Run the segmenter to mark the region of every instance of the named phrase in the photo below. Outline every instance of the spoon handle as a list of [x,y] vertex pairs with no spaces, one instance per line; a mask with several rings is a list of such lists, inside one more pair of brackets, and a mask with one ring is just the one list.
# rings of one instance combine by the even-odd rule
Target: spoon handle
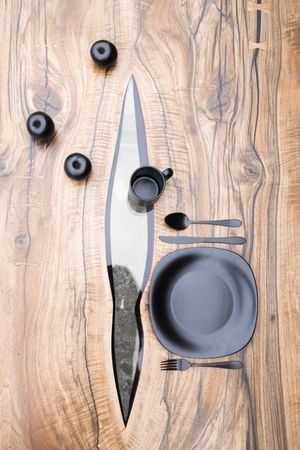
[[209,363],[192,363],[192,367],[212,367],[226,369],[235,369],[233,370],[242,369],[243,367],[243,363],[240,361],[234,361],[236,360],[232,361],[215,362]]
[[233,227],[237,227],[241,226],[242,222],[240,220],[236,219],[229,219],[225,220],[214,220],[208,221],[210,220],[204,221],[193,221],[189,222],[192,224],[205,224],[223,226]]

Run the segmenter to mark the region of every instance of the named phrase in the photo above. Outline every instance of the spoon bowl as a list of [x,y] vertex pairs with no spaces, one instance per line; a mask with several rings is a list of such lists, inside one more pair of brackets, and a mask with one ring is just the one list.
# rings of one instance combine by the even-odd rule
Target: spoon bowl
[[184,213],[176,212],[177,213],[172,213],[166,216],[165,219],[165,223],[172,228],[178,230],[183,230],[187,228],[190,224],[190,220],[189,219]]

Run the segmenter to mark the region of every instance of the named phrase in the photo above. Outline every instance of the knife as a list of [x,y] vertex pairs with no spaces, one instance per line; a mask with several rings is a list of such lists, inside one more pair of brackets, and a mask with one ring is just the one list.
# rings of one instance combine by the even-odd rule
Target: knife
[[234,245],[241,245],[247,242],[245,238],[243,237],[231,236],[233,237],[201,237],[179,236],[159,236],[160,240],[166,243],[173,244],[187,244],[210,243],[214,243]]

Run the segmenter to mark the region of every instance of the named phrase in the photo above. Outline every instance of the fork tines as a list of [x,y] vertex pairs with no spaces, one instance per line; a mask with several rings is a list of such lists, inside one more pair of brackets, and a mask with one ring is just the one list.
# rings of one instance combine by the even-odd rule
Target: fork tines
[[160,369],[163,370],[178,370],[178,364],[176,359],[168,359],[170,360],[165,360],[160,363]]

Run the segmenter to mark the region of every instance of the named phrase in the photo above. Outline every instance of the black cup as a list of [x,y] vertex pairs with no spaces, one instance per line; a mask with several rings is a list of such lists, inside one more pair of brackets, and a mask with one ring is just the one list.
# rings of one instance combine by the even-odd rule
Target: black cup
[[134,171],[131,177],[130,182],[128,198],[132,208],[139,212],[148,211],[152,209],[154,204],[160,197],[164,191],[166,182],[173,174],[173,170],[170,168],[166,169],[162,172],[156,168],[151,166],[143,166]]

